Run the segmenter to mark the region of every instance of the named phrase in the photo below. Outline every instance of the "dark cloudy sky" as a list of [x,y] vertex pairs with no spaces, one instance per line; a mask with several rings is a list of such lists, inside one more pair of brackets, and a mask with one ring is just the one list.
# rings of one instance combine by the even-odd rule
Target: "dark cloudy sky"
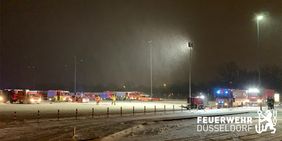
[[188,81],[188,52],[184,42],[194,41],[193,64],[193,81],[204,82],[213,79],[216,74],[216,70],[219,65],[226,62],[234,61],[244,68],[254,69],[256,62],[255,54],[256,46],[256,23],[254,19],[256,14],[263,13],[266,17],[261,23],[261,50],[262,64],[274,64],[282,66],[282,0],[59,0],[1,0],[1,76],[0,87],[30,87],[34,84],[51,88],[62,87],[73,87],[73,58],[77,55],[78,69],[78,81],[79,87],[111,83],[121,85],[125,82],[132,82],[138,85],[146,85],[150,84],[149,46],[148,41],[152,41],[153,52],[154,80],[155,86],[164,83],[178,83]]

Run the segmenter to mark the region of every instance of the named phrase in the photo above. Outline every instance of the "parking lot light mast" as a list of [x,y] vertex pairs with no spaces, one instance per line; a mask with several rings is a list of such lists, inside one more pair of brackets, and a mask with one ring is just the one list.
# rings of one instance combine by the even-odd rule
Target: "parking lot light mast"
[[152,98],[153,96],[153,61],[152,54],[153,56],[152,51],[152,40],[148,41],[148,42],[150,50],[150,92]]
[[189,98],[189,103],[191,103],[191,99],[192,95],[191,97],[191,89],[192,91],[191,86],[192,81],[191,83],[192,80],[191,78],[192,70],[192,55],[193,43],[191,42],[187,42],[187,46],[189,51],[189,95],[188,100]]
[[76,56],[74,56],[74,94],[76,95],[77,81],[77,65]]
[[[263,20],[264,16],[262,15],[258,15],[256,16],[256,20],[257,34],[257,50],[259,50],[260,46],[260,21]],[[260,55],[259,54],[261,53],[258,53],[258,60],[257,60],[259,64],[258,67],[258,84],[260,88],[261,85],[261,78],[260,63]]]

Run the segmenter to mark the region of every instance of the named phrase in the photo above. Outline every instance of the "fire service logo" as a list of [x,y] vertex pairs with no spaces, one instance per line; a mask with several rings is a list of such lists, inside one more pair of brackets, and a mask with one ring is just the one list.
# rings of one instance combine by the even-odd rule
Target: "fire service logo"
[[236,132],[246,132],[250,131],[252,122],[252,117],[243,117],[235,116],[237,117],[231,116],[211,116],[207,117],[198,117],[197,120],[197,131],[200,132]]
[[259,110],[257,111],[258,117],[242,116],[203,116],[197,117],[197,131],[200,132],[246,132],[253,131],[255,130],[259,135],[260,133],[270,131],[273,135],[276,131],[275,127],[277,123],[277,110],[272,109],[274,110],[269,110],[263,111]]
[[260,133],[265,132],[269,129],[273,135],[276,131],[276,128],[275,128],[277,121],[277,110],[267,110],[264,112],[260,110],[258,112],[257,110],[258,116],[258,124],[255,125],[255,129],[257,133],[262,134]]

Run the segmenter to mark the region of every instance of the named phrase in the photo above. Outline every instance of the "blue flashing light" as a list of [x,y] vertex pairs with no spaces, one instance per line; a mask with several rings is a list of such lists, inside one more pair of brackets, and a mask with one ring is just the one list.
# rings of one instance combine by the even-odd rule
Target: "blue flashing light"
[[216,93],[219,94],[221,93],[220,90],[217,90]]

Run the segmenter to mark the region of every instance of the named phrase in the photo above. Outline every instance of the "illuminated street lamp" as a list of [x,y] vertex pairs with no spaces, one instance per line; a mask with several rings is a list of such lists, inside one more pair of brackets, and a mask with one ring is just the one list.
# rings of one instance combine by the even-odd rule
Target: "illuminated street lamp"
[[[260,47],[260,21],[263,20],[264,16],[262,15],[257,15],[256,18],[257,33],[257,49],[261,48]],[[258,79],[259,87],[261,84],[261,78],[260,65],[258,65]],[[258,54],[258,58],[260,58],[260,57]],[[259,62],[261,61],[259,60],[261,59],[257,60]]]
[[[257,33],[257,50],[259,50],[260,46],[260,21],[263,20],[264,16],[262,15],[257,15],[256,18]],[[261,79],[260,64],[260,56],[258,52],[258,60],[257,60],[259,64],[258,65],[258,86],[261,87]],[[259,102],[260,108],[261,111],[262,109],[262,102]]]
[[163,92],[165,96],[165,97],[169,98],[169,94],[168,96],[166,92],[167,88],[166,90],[167,84],[165,83],[163,83]]
[[193,43],[191,42],[187,42],[187,47],[189,51],[189,103],[191,103],[191,96],[192,98],[191,93],[191,80],[192,68],[191,70],[192,66],[192,55]]
[[256,19],[258,20],[256,21],[259,21],[263,19],[264,18],[263,15],[257,15]]

